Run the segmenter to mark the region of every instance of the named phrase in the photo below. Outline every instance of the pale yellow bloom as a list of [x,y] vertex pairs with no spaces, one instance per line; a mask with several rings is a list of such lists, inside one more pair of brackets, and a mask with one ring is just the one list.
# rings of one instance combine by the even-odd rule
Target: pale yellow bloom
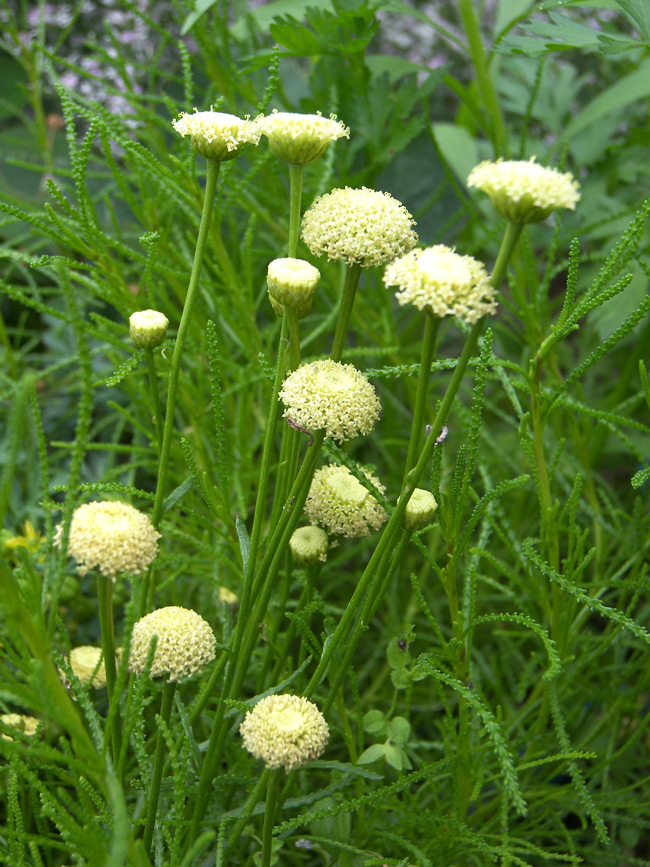
[[154,348],[160,345],[164,341],[169,323],[169,321],[163,313],[149,309],[143,311],[139,311],[132,314],[129,319],[130,329],[130,336],[136,348],[143,349]]
[[255,122],[258,130],[268,138],[270,149],[275,156],[289,163],[303,165],[313,162],[323,154],[331,142],[343,137],[349,138],[349,129],[332,114],[328,119],[319,114],[305,114],[274,111],[271,115],[258,117]]
[[183,680],[192,676],[215,658],[216,640],[213,631],[207,622],[195,611],[176,606],[169,606],[149,613],[135,623],[132,632],[129,659],[129,669],[137,674],[144,672],[153,637],[158,636],[150,674],[151,677],[164,676],[167,681],[171,682]]
[[414,531],[421,529],[431,523],[438,507],[438,505],[432,493],[424,489],[415,488],[412,493],[404,513],[404,524],[406,528]]
[[228,588],[223,585],[221,585],[218,590],[218,598],[221,603],[234,609],[238,606],[240,601],[238,596]]
[[[369,536],[370,529],[378,530],[386,520],[386,512],[376,499],[358,480],[347,467],[340,465],[330,465],[322,468],[315,473],[305,505],[305,512],[311,522],[325,527],[329,533],[351,537]],[[380,492],[384,494],[385,488],[371,471],[363,470],[366,476]]]
[[[5,726],[14,728],[21,732],[26,736],[31,737],[35,734],[40,721],[30,716],[13,713],[0,715],[0,720]],[[15,740],[10,736],[3,733],[0,736],[3,740],[11,741]]]
[[314,564],[319,561],[326,562],[329,543],[328,536],[321,528],[313,526],[296,529],[290,538],[289,545],[293,558],[298,565],[305,566]]
[[181,112],[178,119],[172,121],[173,128],[182,136],[189,135],[196,149],[202,156],[219,161],[229,160],[237,156],[244,143],[258,144],[260,135],[254,123],[247,119],[241,119],[231,114],[212,111],[198,112],[195,108],[193,114]]
[[317,758],[325,751],[329,738],[329,728],[323,716],[314,703],[302,697],[291,695],[271,695],[258,702],[252,710],[248,711],[240,729],[244,747],[256,758],[263,760],[269,769],[282,767],[289,772]]

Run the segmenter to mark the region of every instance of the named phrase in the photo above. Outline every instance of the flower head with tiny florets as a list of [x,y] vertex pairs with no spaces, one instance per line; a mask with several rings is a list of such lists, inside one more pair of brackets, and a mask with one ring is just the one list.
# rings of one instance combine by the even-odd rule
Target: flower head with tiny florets
[[300,165],[305,165],[316,160],[323,154],[330,143],[344,137],[349,138],[349,129],[332,114],[328,119],[319,114],[305,114],[273,111],[271,115],[258,117],[255,122],[258,131],[268,138],[270,149],[275,156],[289,163]]
[[325,430],[326,435],[341,443],[356,436],[368,434],[374,427],[379,417],[381,406],[374,388],[363,374],[352,365],[333,361],[328,359],[304,364],[291,373],[284,382],[279,395],[286,407],[284,415],[308,430]]
[[396,297],[401,306],[411,302],[418,310],[428,311],[440,318],[450,315],[461,318],[473,324],[483,316],[496,311],[495,291],[491,284],[485,267],[473,257],[459,255],[452,249],[443,245],[436,245],[430,248],[414,250],[387,265],[384,276],[385,286],[398,286]]
[[258,144],[260,135],[254,123],[247,119],[242,119],[231,114],[212,111],[198,112],[195,107],[194,113],[181,112],[178,119],[171,121],[174,128],[182,137],[189,135],[196,150],[205,158],[225,161],[236,157],[244,143]]
[[244,748],[256,758],[263,760],[268,768],[273,769],[282,767],[289,772],[319,757],[326,748],[329,738],[329,728],[323,716],[314,703],[303,697],[291,695],[271,695],[258,702],[252,710],[248,711],[240,727]]
[[516,223],[536,222],[545,219],[555,208],[564,208],[574,210],[580,198],[578,183],[571,173],[563,173],[554,168],[546,168],[535,163],[535,156],[527,161],[484,161],[472,170],[467,181],[469,187],[475,187],[488,195],[498,213],[505,218]]
[[343,189],[337,189],[316,199],[303,218],[302,237],[312,254],[317,257],[327,254],[329,260],[343,260],[349,265],[359,264],[363,267],[379,266],[403,254],[414,247],[417,242],[417,236],[413,229],[415,224],[411,215],[403,205],[389,194],[364,188],[356,189],[347,187]]
[[[344,465],[329,465],[318,470],[314,475],[304,509],[307,516],[312,523],[324,526],[330,533],[350,537],[368,537],[371,529],[378,530],[386,520],[386,512],[377,500]],[[364,470],[364,474],[380,492],[384,494],[385,488],[371,471]]]
[[[131,506],[120,502],[112,501],[99,502],[95,501],[78,507],[73,514],[69,533],[67,554],[77,560],[77,572],[82,576],[92,569],[96,569],[104,576],[114,581],[119,573],[140,574],[145,572],[158,553],[158,540],[160,536],[148,516]],[[60,546],[63,528],[59,526],[56,531],[54,542],[55,546]]]
[[98,689],[107,686],[105,666],[102,657],[102,648],[91,646],[80,646],[72,649],[70,653],[69,662],[70,667],[81,683]]
[[149,613],[135,623],[132,632],[129,659],[129,669],[137,674],[142,673],[145,669],[153,636],[157,637],[150,677],[164,676],[168,682],[180,681],[192,676],[215,658],[216,640],[213,631],[207,622],[195,611],[176,606],[169,606]]
[[296,529],[290,538],[289,546],[295,562],[301,566],[313,565],[319,561],[326,562],[329,545],[328,537],[324,530],[315,526],[310,526]]

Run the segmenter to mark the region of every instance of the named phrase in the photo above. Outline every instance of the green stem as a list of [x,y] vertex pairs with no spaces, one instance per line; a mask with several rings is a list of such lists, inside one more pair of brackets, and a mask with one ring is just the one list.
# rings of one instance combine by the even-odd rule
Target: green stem
[[344,349],[356,292],[361,274],[361,265],[354,264],[346,267],[339,311],[330,358],[335,361],[340,361]]
[[269,867],[271,859],[272,849],[272,833],[281,777],[282,769],[278,768],[271,771],[269,778],[267,792],[262,839],[263,845],[261,867]]
[[[151,850],[161,784],[163,768],[165,761],[165,741],[162,730],[158,730],[152,779],[149,800],[147,808],[147,816],[143,839],[144,847],[147,853]],[[168,727],[172,709],[176,684],[173,680],[165,683],[161,699],[161,706],[160,717],[163,725]]]
[[204,252],[208,235],[221,162],[210,159],[207,163],[207,176],[203,207],[192,270],[173,352],[169,375],[169,380],[162,446],[160,457],[155,501],[152,518],[153,525],[158,527],[161,517],[174,424],[174,415],[183,346],[189,325],[192,309],[198,289],[199,279]]
[[288,256],[292,258],[297,257],[300,230],[301,216],[301,201],[304,170],[304,165],[289,164],[290,184],[290,212]]
[[256,785],[250,794],[245,805],[241,816],[238,820],[229,836],[225,849],[225,854],[228,854],[230,849],[238,840],[252,815],[264,788],[267,784],[271,771],[266,768],[261,775]]
[[154,420],[158,443],[158,454],[159,460],[162,452],[162,443],[163,439],[162,428],[162,412],[159,392],[158,389],[154,357],[152,348],[144,348],[145,356],[154,410]]
[[435,344],[440,322],[440,318],[427,311],[425,315],[425,328],[422,346],[420,367],[414,411],[406,462],[403,484],[405,483],[406,476],[415,464],[419,450],[419,445],[422,433],[422,428],[428,393],[431,365],[435,348]]
[[[118,699],[114,694],[116,675],[114,634],[113,605],[113,581],[98,572],[97,577],[98,609],[100,624],[102,649],[105,669],[109,706]],[[117,764],[120,753],[120,746],[119,727],[117,714],[115,714],[110,730],[114,763]]]

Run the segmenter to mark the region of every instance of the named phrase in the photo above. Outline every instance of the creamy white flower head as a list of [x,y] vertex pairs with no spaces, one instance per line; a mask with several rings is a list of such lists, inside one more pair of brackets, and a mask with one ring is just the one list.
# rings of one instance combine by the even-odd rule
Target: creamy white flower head
[[329,545],[327,533],[319,527],[311,526],[296,529],[290,538],[289,545],[293,558],[298,565],[304,566],[313,565],[319,561],[326,562]]
[[88,646],[80,646],[72,649],[70,653],[69,662],[70,667],[81,683],[97,689],[107,686],[105,665],[102,656],[102,650],[100,647]]
[[438,506],[437,502],[432,493],[424,489],[415,488],[412,493],[406,508],[404,515],[404,524],[406,528],[414,531],[421,529],[429,524],[433,519]]
[[[30,716],[13,713],[0,715],[0,721],[6,726],[16,729],[26,736],[31,737],[35,735],[40,721]],[[10,736],[3,733],[0,736],[4,740],[11,741],[15,740]]]
[[284,382],[279,397],[286,406],[283,415],[310,431],[325,430],[326,436],[342,442],[357,436],[368,434],[374,427],[379,417],[381,406],[374,388],[363,374],[352,365],[326,359],[302,365],[290,374]]
[[165,338],[169,322],[167,318],[163,313],[149,309],[143,311],[139,311],[132,314],[129,319],[130,329],[130,336],[135,346],[140,349],[154,348],[160,345]]
[[[114,581],[119,573],[139,574],[144,573],[157,555],[159,534],[153,526],[149,517],[132,506],[117,501],[90,502],[74,510],[70,528],[67,554],[77,560],[77,572],[82,576],[92,569],[97,569],[100,573]],[[58,526],[56,532],[53,545],[59,546],[62,538],[62,526]]]
[[[329,533],[351,537],[368,537],[371,529],[378,530],[386,520],[386,512],[376,499],[358,480],[347,467],[340,465],[330,465],[322,468],[315,473],[304,508],[306,515],[312,523],[324,526]],[[380,492],[384,494],[385,488],[371,471],[364,470],[364,474]]]
[[259,701],[252,710],[248,711],[240,727],[244,748],[256,758],[263,760],[268,768],[273,769],[283,767],[288,772],[316,759],[325,751],[329,738],[329,728],[325,719],[314,703],[303,697],[291,695],[271,695]]
[[436,245],[430,248],[413,250],[388,265],[385,270],[384,279],[385,286],[398,286],[396,297],[401,306],[411,302],[418,310],[429,311],[439,318],[450,315],[461,318],[473,324],[483,316],[496,311],[496,294],[491,284],[486,270],[482,263],[472,257],[459,255],[452,249],[443,245]]
[[571,173],[563,173],[554,168],[546,168],[535,163],[534,155],[529,161],[484,161],[472,170],[467,181],[469,187],[474,187],[486,193],[490,198],[494,207],[501,216],[516,223],[536,222],[545,219],[555,208],[564,208],[574,210],[580,198],[579,185]]
[[151,677],[164,676],[167,681],[172,682],[183,680],[192,676],[215,658],[216,640],[213,631],[207,622],[195,611],[176,606],[169,606],[149,613],[135,623],[132,632],[129,659],[129,669],[137,674],[144,672],[153,636],[158,636],[150,674]]
[[344,137],[349,138],[349,129],[332,114],[328,119],[319,114],[305,114],[273,111],[271,115],[258,117],[255,122],[258,130],[268,138],[271,151],[277,157],[289,163],[304,165],[315,161],[323,154],[330,143]]
[[274,259],[269,263],[267,271],[267,281],[269,298],[276,313],[282,315],[284,305],[295,309],[299,318],[305,316],[311,309],[314,294],[321,276],[319,270],[306,261],[291,257]]
[[343,260],[349,265],[358,264],[364,267],[378,266],[403,254],[414,247],[417,242],[417,236],[413,229],[415,224],[411,215],[401,203],[388,194],[364,188],[356,189],[347,187],[343,189],[337,189],[316,199],[303,218],[302,237],[312,254],[317,257],[327,254],[329,260]]
[[241,119],[233,114],[211,111],[198,112],[195,107],[193,114],[181,112],[178,119],[172,120],[172,125],[181,136],[189,135],[197,151],[204,157],[221,161],[229,160],[237,156],[243,143],[259,144],[260,134],[255,124],[247,119]]

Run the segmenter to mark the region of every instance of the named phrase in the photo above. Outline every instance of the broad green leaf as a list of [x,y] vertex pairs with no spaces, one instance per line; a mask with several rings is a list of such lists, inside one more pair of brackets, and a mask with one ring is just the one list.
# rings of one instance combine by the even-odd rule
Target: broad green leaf
[[385,744],[374,744],[365,750],[357,760],[357,764],[370,764],[384,757],[386,746]]
[[400,640],[395,637],[389,642],[387,649],[387,660],[392,669],[402,669],[406,667],[410,661],[411,657],[405,642],[403,647],[400,646]]
[[632,20],[638,28],[640,33],[646,41],[650,41],[650,5],[647,0],[616,0],[617,3]]
[[464,127],[449,123],[434,123],[432,127],[439,148],[443,157],[464,186],[471,169],[479,162],[477,143],[468,130]]
[[[304,20],[307,9],[315,7],[334,12],[333,4],[327,0],[278,0],[273,1],[256,8],[250,8],[247,13],[254,21],[257,28],[263,33],[269,33],[274,19],[283,16],[290,16],[300,21]],[[244,18],[239,18],[228,31],[237,39],[243,39],[247,31],[247,25]]]
[[374,734],[384,733],[386,730],[386,721],[383,713],[378,710],[371,710],[364,715],[363,722],[364,730],[369,733]]
[[396,716],[388,722],[387,733],[393,744],[400,746],[406,743],[409,739],[411,727],[409,722],[404,717]]

